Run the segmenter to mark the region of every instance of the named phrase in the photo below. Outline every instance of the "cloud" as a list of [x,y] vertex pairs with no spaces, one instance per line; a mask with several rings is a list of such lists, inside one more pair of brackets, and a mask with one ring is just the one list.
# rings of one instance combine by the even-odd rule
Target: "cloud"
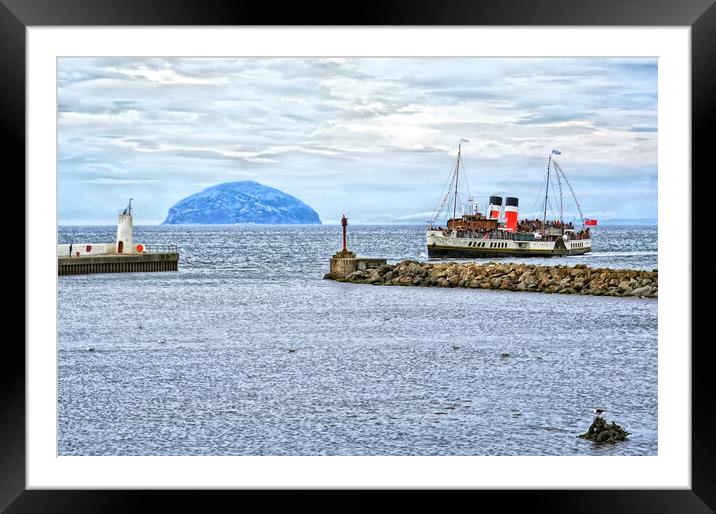
[[471,140],[462,150],[474,195],[486,196],[497,190],[531,193],[542,181],[549,149],[558,146],[563,150],[560,162],[573,180],[583,204],[597,210],[605,188],[622,197],[615,217],[656,217],[657,167],[657,61],[653,59],[318,58],[60,58],[58,68],[60,219],[87,219],[89,206],[76,213],[77,198],[91,193],[102,199],[91,207],[99,218],[114,198],[139,197],[138,190],[146,191],[157,220],[181,196],[194,192],[197,182],[208,185],[230,180],[252,179],[291,193],[315,207],[322,219],[336,219],[336,212],[353,211],[357,220],[423,221],[434,205],[454,161],[458,139]]
[[434,211],[421,211],[423,212],[412,213],[394,217],[394,220],[400,222],[408,221],[423,222],[432,218]]
[[147,179],[130,179],[114,178],[110,178],[98,177],[100,178],[85,179],[78,181],[85,184],[106,185],[136,185],[156,183],[160,182],[159,180]]
[[181,75],[171,68],[158,69],[154,69],[144,66],[140,66],[135,68],[109,68],[107,71],[111,74],[127,77],[131,79],[144,79],[151,82],[156,82],[162,84],[213,84],[216,79],[206,79],[190,77],[185,75]]

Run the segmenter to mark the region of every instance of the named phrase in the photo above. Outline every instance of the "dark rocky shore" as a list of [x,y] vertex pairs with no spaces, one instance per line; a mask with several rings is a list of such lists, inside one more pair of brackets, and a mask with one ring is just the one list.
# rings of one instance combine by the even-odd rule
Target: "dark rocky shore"
[[590,440],[597,443],[613,443],[626,440],[630,433],[625,430],[614,422],[608,423],[601,417],[596,417],[585,434],[580,434],[578,437]]
[[599,268],[590,268],[582,264],[571,266],[546,266],[511,263],[424,263],[407,260],[396,264],[386,264],[374,269],[356,271],[344,277],[335,277],[328,274],[324,278],[345,282],[382,285],[438,287],[458,287],[517,291],[605,296],[658,298],[658,270],[650,271]]

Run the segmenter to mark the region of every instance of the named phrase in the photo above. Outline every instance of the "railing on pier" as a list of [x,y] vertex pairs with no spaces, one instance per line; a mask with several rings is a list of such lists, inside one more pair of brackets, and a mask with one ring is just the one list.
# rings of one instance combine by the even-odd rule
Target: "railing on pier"
[[145,244],[144,247],[143,253],[178,253],[177,249],[177,245],[173,244]]

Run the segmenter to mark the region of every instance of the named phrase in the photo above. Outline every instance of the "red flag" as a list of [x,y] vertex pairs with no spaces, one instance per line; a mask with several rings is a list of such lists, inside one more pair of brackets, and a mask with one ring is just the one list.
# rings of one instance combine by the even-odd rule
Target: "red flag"
[[597,220],[595,219],[585,219],[584,224],[587,226],[596,226],[597,224]]

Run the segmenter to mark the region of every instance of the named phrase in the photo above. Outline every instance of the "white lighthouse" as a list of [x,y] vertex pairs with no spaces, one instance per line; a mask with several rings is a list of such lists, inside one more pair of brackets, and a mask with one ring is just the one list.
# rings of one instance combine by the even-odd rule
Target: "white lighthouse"
[[132,200],[130,197],[129,204],[119,215],[117,227],[116,250],[117,253],[133,253],[133,231],[131,209],[131,204]]

